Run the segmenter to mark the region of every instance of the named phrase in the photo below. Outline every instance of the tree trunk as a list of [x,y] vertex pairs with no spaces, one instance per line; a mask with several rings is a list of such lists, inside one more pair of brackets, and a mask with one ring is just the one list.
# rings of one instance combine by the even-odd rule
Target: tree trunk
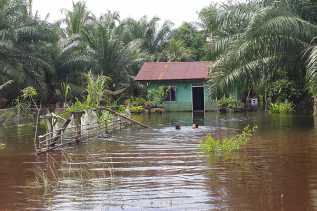
[[267,92],[265,89],[264,98],[264,108],[265,112],[268,112],[269,107],[268,102],[269,104],[268,99]]
[[316,117],[317,113],[317,96],[313,96],[313,113]]

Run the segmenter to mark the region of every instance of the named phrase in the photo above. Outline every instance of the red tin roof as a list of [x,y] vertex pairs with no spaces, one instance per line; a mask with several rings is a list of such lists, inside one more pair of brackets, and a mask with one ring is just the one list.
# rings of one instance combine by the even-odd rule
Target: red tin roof
[[169,80],[198,80],[196,79],[204,80],[208,79],[209,66],[211,65],[211,62],[145,62],[135,79],[137,81],[146,81]]

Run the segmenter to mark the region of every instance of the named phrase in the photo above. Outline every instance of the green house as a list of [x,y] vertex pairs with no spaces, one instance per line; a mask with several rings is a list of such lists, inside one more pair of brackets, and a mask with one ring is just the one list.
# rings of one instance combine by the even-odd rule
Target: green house
[[163,86],[168,87],[167,96],[163,104],[163,105],[167,111],[186,111],[203,112],[216,110],[216,106],[214,101],[209,96],[207,84],[210,62],[147,62],[142,67],[135,79],[137,81],[146,85],[147,89],[154,89]]

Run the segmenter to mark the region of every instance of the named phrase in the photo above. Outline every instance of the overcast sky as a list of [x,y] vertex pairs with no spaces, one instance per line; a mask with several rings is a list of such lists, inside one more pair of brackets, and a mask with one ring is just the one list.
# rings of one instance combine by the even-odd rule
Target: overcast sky
[[[122,19],[123,18],[130,17],[138,19],[144,15],[146,15],[150,17],[157,16],[164,20],[170,20],[177,25],[181,24],[184,21],[192,22],[198,20],[198,16],[197,14],[203,7],[207,6],[212,2],[220,2],[224,0],[86,0],[87,7],[96,15],[100,15],[104,13],[108,10],[114,11],[118,11]],[[61,11],[62,8],[71,9],[72,7],[72,0],[33,0],[33,6],[34,12],[38,10],[43,19],[49,12],[50,15],[48,20],[53,21],[59,20],[63,18]],[[76,2],[79,0],[73,0]]]

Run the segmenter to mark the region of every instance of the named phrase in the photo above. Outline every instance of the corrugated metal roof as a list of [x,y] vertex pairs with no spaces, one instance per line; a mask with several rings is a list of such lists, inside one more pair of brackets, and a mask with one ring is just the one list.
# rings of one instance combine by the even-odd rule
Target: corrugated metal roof
[[146,81],[169,80],[191,80],[204,79],[202,80],[208,79],[209,66],[213,63],[210,62],[145,62],[135,79],[137,81]]

